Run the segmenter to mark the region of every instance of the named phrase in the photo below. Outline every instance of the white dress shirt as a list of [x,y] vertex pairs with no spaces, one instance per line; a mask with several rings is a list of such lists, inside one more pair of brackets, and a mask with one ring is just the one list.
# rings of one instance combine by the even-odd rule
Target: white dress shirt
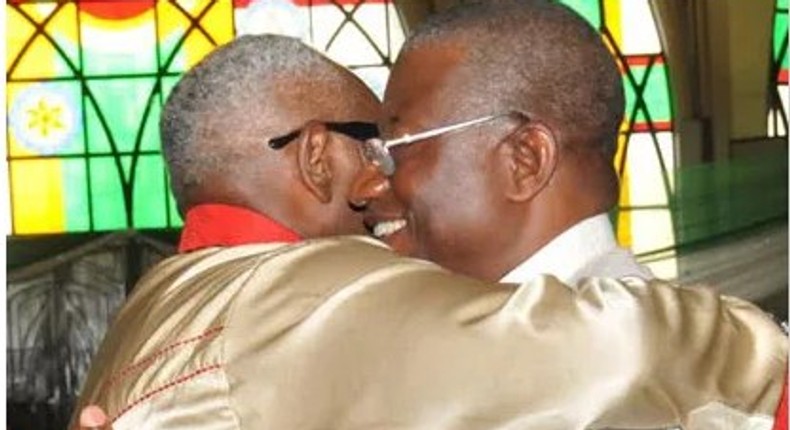
[[632,276],[647,280],[654,278],[649,269],[639,264],[630,251],[618,246],[607,213],[602,213],[583,220],[565,231],[510,271],[499,281],[503,283],[521,283],[541,274],[551,274],[566,284],[574,285],[582,278],[592,276],[620,278]]

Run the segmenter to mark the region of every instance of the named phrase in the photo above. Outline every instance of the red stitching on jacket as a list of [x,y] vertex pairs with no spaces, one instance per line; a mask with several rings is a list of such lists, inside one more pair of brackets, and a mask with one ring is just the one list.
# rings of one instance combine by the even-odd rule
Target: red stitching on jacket
[[118,413],[111,419],[111,423],[113,423],[123,415],[138,405],[154,396],[196,377],[208,372],[220,369],[223,364],[216,364],[201,368],[189,374],[183,376],[145,394],[141,397],[129,404]]
[[150,365],[158,359],[180,347],[190,343],[197,342],[219,334],[224,328],[224,326],[219,326],[207,330],[201,334],[197,336],[179,341],[171,344],[134,363],[123,368],[106,382],[102,390],[108,390],[120,380],[127,376],[135,371],[140,370]]

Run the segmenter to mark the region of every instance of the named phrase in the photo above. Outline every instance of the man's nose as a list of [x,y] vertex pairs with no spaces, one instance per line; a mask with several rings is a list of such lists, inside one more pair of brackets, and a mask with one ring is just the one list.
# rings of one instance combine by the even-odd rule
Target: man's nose
[[378,167],[371,163],[367,163],[357,175],[352,185],[349,197],[349,204],[354,208],[360,210],[365,209],[371,200],[378,199],[391,192],[390,182],[388,178],[382,173]]

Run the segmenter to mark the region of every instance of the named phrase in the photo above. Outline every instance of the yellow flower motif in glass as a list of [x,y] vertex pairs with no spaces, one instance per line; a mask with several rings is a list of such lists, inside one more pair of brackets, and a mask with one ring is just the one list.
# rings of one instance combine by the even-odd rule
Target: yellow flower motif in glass
[[26,110],[31,118],[28,127],[38,131],[42,137],[46,138],[57,129],[64,129],[65,127],[60,118],[62,111],[61,107],[57,106],[49,106],[43,98],[40,98],[37,105],[34,108]]

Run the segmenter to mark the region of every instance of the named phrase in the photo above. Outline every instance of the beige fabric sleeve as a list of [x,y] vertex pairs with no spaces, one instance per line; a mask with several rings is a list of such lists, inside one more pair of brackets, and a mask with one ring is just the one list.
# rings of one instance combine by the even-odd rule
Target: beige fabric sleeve
[[491,285],[450,274],[429,263],[398,258],[385,249],[362,240],[338,239],[307,244],[260,265],[240,291],[228,318],[224,348],[231,402],[243,428],[355,429],[359,428],[462,429],[497,428],[519,429],[660,428],[681,424],[693,429],[756,428],[768,424],[780,393],[787,361],[787,338],[760,310],[744,302],[718,296],[710,291],[635,280],[589,279],[573,289],[548,276],[517,287]]

